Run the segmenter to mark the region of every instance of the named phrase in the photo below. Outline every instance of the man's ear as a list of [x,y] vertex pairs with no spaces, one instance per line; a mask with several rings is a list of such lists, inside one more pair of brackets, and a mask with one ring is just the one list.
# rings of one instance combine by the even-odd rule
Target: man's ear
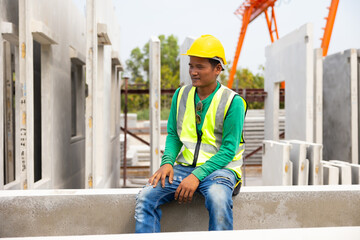
[[215,70],[216,68],[216,72],[218,76],[221,72],[222,70],[222,67],[220,63],[216,66]]

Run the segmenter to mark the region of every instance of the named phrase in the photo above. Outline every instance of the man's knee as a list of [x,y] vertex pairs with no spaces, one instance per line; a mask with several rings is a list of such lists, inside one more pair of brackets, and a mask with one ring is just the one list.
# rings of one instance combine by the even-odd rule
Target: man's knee
[[231,207],[232,209],[232,192],[228,187],[221,184],[215,183],[209,187],[208,192],[206,199],[206,202],[208,206],[216,209],[223,208]]
[[137,194],[136,199],[136,205],[135,212],[142,211],[140,210],[146,208],[144,209],[151,207],[148,205],[150,205],[152,201],[151,200],[151,195],[152,187],[150,186],[146,186]]

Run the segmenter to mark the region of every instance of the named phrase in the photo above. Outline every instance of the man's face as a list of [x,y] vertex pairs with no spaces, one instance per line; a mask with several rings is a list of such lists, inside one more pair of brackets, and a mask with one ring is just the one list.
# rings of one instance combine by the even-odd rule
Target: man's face
[[214,68],[212,66],[207,58],[196,57],[194,56],[190,56],[189,71],[190,76],[192,80],[192,85],[195,87],[207,87],[212,85],[216,83],[216,79],[219,74],[220,74],[222,69],[220,65],[220,64]]

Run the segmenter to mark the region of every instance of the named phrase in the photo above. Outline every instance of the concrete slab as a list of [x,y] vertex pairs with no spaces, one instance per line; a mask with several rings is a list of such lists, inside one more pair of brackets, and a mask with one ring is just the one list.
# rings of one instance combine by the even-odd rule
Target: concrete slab
[[351,179],[351,167],[346,164],[340,163],[337,159],[334,163],[332,160],[331,160],[326,163],[335,167],[339,168],[339,184],[346,185],[351,185],[352,180]]
[[[85,190],[58,190],[0,191],[0,219],[6,219],[6,221],[0,221],[0,237],[49,236],[113,234],[133,233],[135,228],[134,212],[136,195],[140,189],[87,189]],[[360,226],[360,185],[339,186],[301,186],[243,187],[239,195],[233,198],[234,230],[256,229],[299,228],[322,227]],[[163,206],[163,217],[161,221],[163,232],[208,231],[208,213],[204,206],[204,198],[197,194],[191,204],[180,205],[176,202],[172,202]]]
[[265,110],[266,114],[265,129],[265,140],[278,140],[278,125],[277,114],[279,106],[278,97],[279,95],[278,90],[280,82],[285,81],[286,85],[285,92],[286,112],[285,139],[297,139],[310,142],[313,142],[313,132],[314,118],[313,114],[314,96],[314,74],[313,70],[314,66],[313,39],[313,29],[312,24],[306,24],[289,34],[273,43],[265,49],[266,62],[265,67],[265,90],[268,94],[265,100]]
[[350,166],[351,170],[352,185],[353,184],[360,184],[360,165],[356,164],[351,164],[347,162],[336,160],[331,160],[331,162],[340,164],[344,164]]
[[291,144],[290,155],[290,160],[293,164],[293,185],[308,185],[309,173],[309,161],[306,157],[307,152],[307,148],[309,145],[304,142],[295,140],[290,140],[286,141],[283,141]]
[[264,140],[263,143],[262,169],[262,179],[264,186],[293,185],[293,164],[290,160],[290,153],[291,145],[288,143],[272,141],[268,140]]
[[333,166],[329,164],[324,163],[323,165],[322,163],[323,173],[323,184],[326,185],[339,185],[339,168]]
[[[243,239],[262,240],[265,235],[267,239],[288,240],[291,235],[291,239],[298,240],[304,239],[311,240],[323,239],[332,240],[344,239],[351,240],[358,240],[358,236],[360,235],[360,227],[335,227],[333,228],[301,228],[279,229],[246,230],[228,231],[197,232],[165,233],[137,234],[106,235],[69,236],[49,237],[41,237],[15,238],[18,239],[29,239],[27,240],[36,239],[49,239],[53,240],[55,239],[59,240],[64,239],[98,239],[121,240],[129,239],[136,240],[166,240],[170,239],[175,240],[182,240],[187,239],[187,240],[210,239],[232,239],[239,238]],[[13,238],[6,238],[3,240],[10,239],[15,239]]]
[[[358,156],[359,126],[358,110],[359,106],[358,101],[358,73],[359,61],[356,48],[342,52],[327,56],[324,60],[323,83],[323,129],[324,159],[340,159],[351,163],[358,164]],[[341,92],[341,97],[338,96]]]
[[307,142],[308,146],[307,151],[307,158],[309,161],[309,185],[322,185],[323,183],[323,173],[321,163],[323,152],[323,147],[321,144],[311,143]]
[[356,164],[350,164],[351,168],[352,182],[352,184],[360,184],[360,165]]

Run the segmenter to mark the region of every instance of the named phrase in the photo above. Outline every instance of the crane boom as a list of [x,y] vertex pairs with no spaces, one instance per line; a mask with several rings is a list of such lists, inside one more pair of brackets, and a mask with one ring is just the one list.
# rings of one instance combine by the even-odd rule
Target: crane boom
[[[234,77],[236,73],[237,65],[241,51],[247,28],[250,22],[251,22],[264,12],[270,36],[271,42],[275,42],[274,32],[276,35],[276,39],[279,39],[276,20],[275,16],[274,5],[277,0],[245,0],[240,6],[234,13],[236,16],[240,16],[242,19],[242,24],[240,33],[235,54],[229,78],[228,85],[229,88],[232,88]],[[323,49],[323,56],[327,56],[328,49],[336,15],[339,2],[339,0],[332,0],[329,8],[329,12],[328,17],[324,18],[327,20],[326,25],[324,29],[324,34],[322,40],[321,48]],[[269,17],[268,8],[271,8],[271,17]]]
[[[265,12],[267,24],[269,30],[270,36],[272,43],[274,40],[273,34],[275,31],[278,40],[278,34],[276,22],[274,8],[273,10],[274,4],[277,0],[245,0],[241,6],[236,10],[234,14],[242,17],[242,24],[240,34],[238,41],[234,59],[228,82],[228,87],[231,88],[233,84],[234,77],[236,72],[237,65],[241,51],[246,32],[249,23],[258,17],[261,13]],[[270,6],[272,8],[271,15],[272,15],[270,20],[267,11]]]

